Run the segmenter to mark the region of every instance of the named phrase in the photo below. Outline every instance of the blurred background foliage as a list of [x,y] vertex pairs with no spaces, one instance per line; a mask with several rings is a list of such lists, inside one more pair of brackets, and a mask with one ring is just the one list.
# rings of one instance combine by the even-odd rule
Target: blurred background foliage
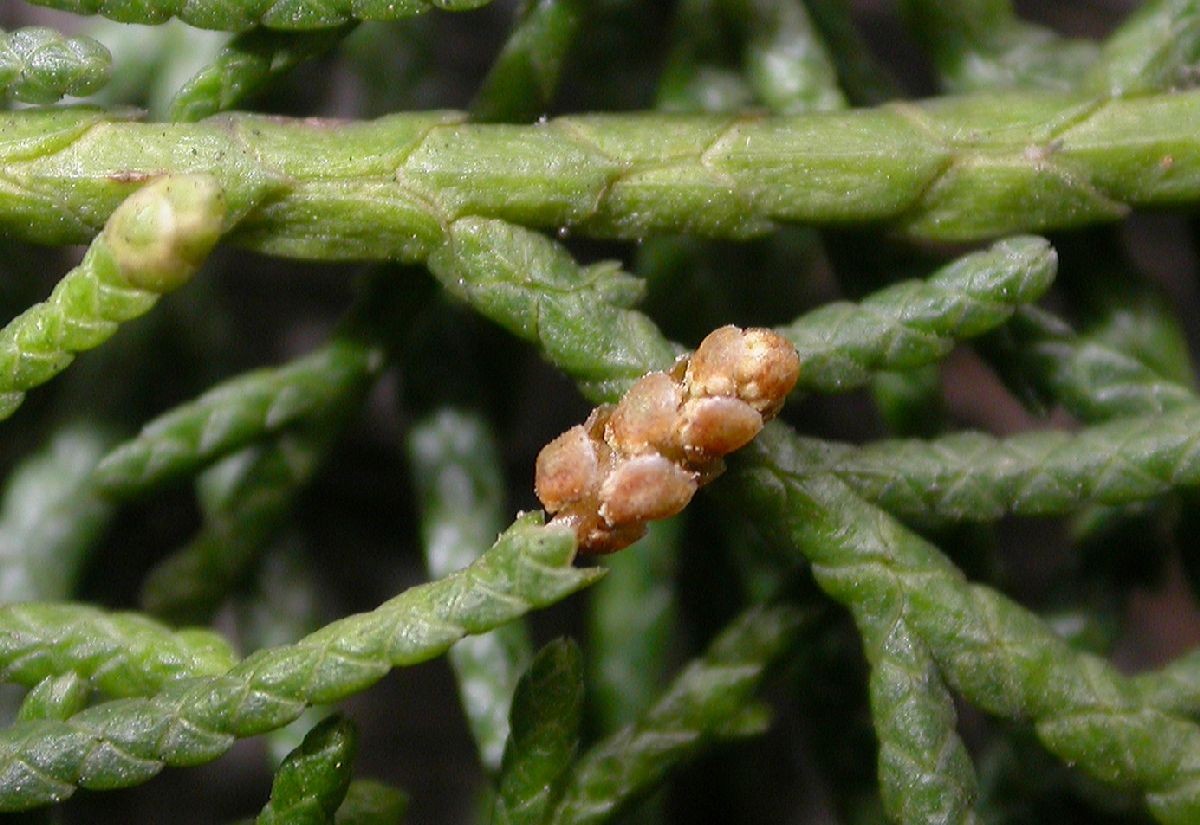
[[[218,629],[250,648],[295,637],[338,616],[369,608],[428,576],[421,548],[419,458],[404,440],[438,405],[455,404],[481,412],[496,435],[501,488],[491,506],[503,516],[534,507],[532,468],[538,449],[589,409],[568,381],[523,344],[442,295],[423,270],[395,267],[411,323],[396,345],[403,354],[375,387],[273,535],[208,607]],[[62,381],[32,395],[0,440],[0,466],[7,475],[75,418],[88,426],[61,449],[84,462],[149,418],[237,372],[290,360],[319,346],[351,304],[365,267],[305,264],[221,248],[201,276],[97,352],[86,354]],[[974,526],[938,528],[934,538],[972,578],[992,584],[1046,616],[1083,648],[1107,652],[1125,670],[1159,665],[1200,643],[1192,541],[1173,538],[1195,520],[1186,501],[1057,520],[1005,520],[997,530]],[[854,624],[841,610],[819,609],[802,647],[767,692],[775,722],[765,734],[707,751],[632,815],[630,822],[876,822],[874,742],[866,699],[867,672]],[[565,634],[582,639],[587,682],[585,729],[596,736],[626,722],[683,662],[698,654],[757,588],[758,541],[710,495],[633,550],[611,559],[613,573],[602,586],[532,618],[537,642]],[[562,237],[581,261],[618,258],[649,283],[644,309],[669,337],[691,345],[721,323],[777,325],[834,298],[860,297],[892,280],[922,275],[959,248],[789,227],[765,239],[735,244],[666,237],[634,244]],[[588,22],[568,53],[550,103],[520,116],[665,108],[756,108],[744,21],[703,1],[582,0]],[[269,84],[246,107],[280,115],[368,118],[399,110],[470,107],[512,28],[516,4],[500,0],[476,11],[366,24]],[[486,778],[446,658],[388,676],[381,685],[343,704],[358,726],[358,771],[412,791],[409,822],[472,822],[482,817]],[[943,365],[907,380],[835,397],[809,396],[784,414],[804,434],[854,441],[973,428],[1000,434],[1072,424],[1054,405],[1038,410],[1037,389],[1003,374],[1004,342],[999,335],[976,351],[957,349]],[[1050,305],[1085,319],[1106,302],[1163,301],[1175,308],[1183,345],[1193,353],[1200,334],[1195,221],[1179,215],[1137,215],[1115,231],[1082,230],[1053,236],[1064,266]],[[135,790],[80,794],[55,815],[65,822],[223,822],[260,807],[276,760],[300,739],[291,739],[243,741],[219,762],[166,774]],[[985,800],[1019,800],[992,808],[995,822],[1142,822],[1122,799],[1066,771],[1024,733],[960,705],[960,730],[978,761]],[[113,79],[93,100],[166,117],[176,90],[213,59],[230,36],[172,24],[150,28],[75,17],[8,1],[0,7],[0,27],[40,24],[95,37],[113,53]],[[97,544],[58,594],[117,608],[143,608],[146,572],[193,539],[207,515],[183,483],[116,509],[94,504]],[[938,67],[889,2],[855,2],[852,19],[874,66],[841,65],[844,96],[852,103],[939,93]],[[80,251],[37,248],[0,238],[0,311],[11,317],[45,294]],[[1019,15],[1075,39],[1102,38],[1130,12],[1132,2],[1055,3],[1017,2]],[[835,36],[838,2],[811,0],[811,14]],[[611,661],[636,664],[636,676],[600,673]],[[790,587],[815,605],[812,582],[802,575]],[[1129,271],[1142,272],[1147,288],[1124,293]],[[623,633],[594,615],[627,613]],[[1161,535],[1166,553],[1144,553],[1148,534]]]

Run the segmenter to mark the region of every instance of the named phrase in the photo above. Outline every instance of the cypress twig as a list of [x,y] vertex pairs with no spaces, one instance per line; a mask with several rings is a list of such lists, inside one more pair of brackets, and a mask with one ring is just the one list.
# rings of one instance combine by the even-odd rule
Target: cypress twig
[[0,94],[25,103],[53,103],[65,96],[87,96],[102,88],[108,80],[111,70],[111,56],[105,47],[89,37],[66,37],[54,30],[42,27],[29,27],[10,32],[0,31]]
[[[1200,815],[1194,768],[1186,756],[1200,746],[1200,726],[1148,704],[1138,688],[1100,659],[1076,652],[1036,617],[993,590],[970,584],[934,547],[852,493],[841,481],[828,475],[796,473],[790,438],[782,427],[773,427],[770,435],[751,445],[737,471],[741,494],[753,512],[775,523],[780,539],[810,561],[821,586],[835,598],[846,603],[887,605],[894,615],[902,615],[927,646],[949,683],[975,705],[1008,719],[1031,719],[1043,743],[1062,760],[1076,764],[1103,781],[1139,788],[1152,812],[1164,823],[1183,823]],[[992,676],[995,666],[1005,669],[1001,679]]]
[[[471,564],[486,549],[503,522],[505,499],[497,446],[485,422],[475,415],[457,410],[444,410],[414,427],[408,438],[408,453],[422,506],[422,529],[426,566],[431,576],[439,579]],[[509,712],[517,681],[533,654],[527,627],[514,621],[487,634],[466,638],[450,650],[448,656],[458,682],[461,701],[485,768],[497,772],[509,734]]]
[[300,64],[324,54],[333,48],[355,29],[355,23],[321,29],[310,32],[282,32],[269,29],[253,29],[237,36],[222,49],[214,61],[189,80],[175,95],[170,104],[170,119],[179,122],[193,122],[236,107]]
[[334,715],[315,726],[305,737],[300,746],[290,753],[275,772],[270,799],[257,818],[256,825],[325,825],[331,821],[346,795],[350,784],[353,759],[357,743],[357,732],[352,722]]
[[79,242],[93,235],[102,219],[140,182],[165,171],[212,173],[226,190],[237,241],[270,254],[329,259],[395,258],[422,261],[445,242],[456,218],[496,218],[539,227],[566,228],[582,234],[634,239],[668,231],[740,239],[765,234],[781,222],[875,223],[915,237],[962,240],[1116,220],[1135,207],[1166,206],[1200,200],[1193,125],[1200,110],[1200,91],[1103,101],[1022,92],[786,118],[648,114],[580,116],[531,125],[467,124],[455,113],[410,114],[345,125],[238,116],[224,122],[165,125],[123,122],[92,112],[21,112],[0,114],[0,130],[28,137],[0,145],[0,172],[20,186],[0,193],[0,228],[43,244]]
[[92,243],[82,263],[61,280],[47,301],[33,306],[0,330],[0,419],[10,416],[21,404],[27,390],[44,383],[71,364],[75,354],[95,347],[112,336],[120,323],[144,314],[157,302],[160,295],[184,284],[199,268],[220,236],[225,204],[222,192],[212,177],[201,175],[166,176],[134,193],[113,212],[100,236]]
[[587,0],[522,0],[512,32],[481,85],[470,107],[472,119],[483,122],[520,122],[532,120],[546,111],[557,89],[564,62],[583,25],[587,10]]
[[33,4],[80,14],[99,14],[124,23],[161,24],[175,17],[194,27],[230,31],[243,31],[258,26],[288,30],[303,30],[335,27],[356,20],[394,20],[436,9],[452,11],[467,11],[487,4],[491,0],[316,0],[300,3],[289,0],[102,0],[30,0]]
[[650,708],[631,724],[599,742],[582,755],[568,776],[562,798],[547,822],[559,825],[601,822],[654,787],[671,767],[697,753],[706,742],[758,732],[765,722],[762,709],[748,701],[769,665],[785,652],[803,623],[803,617],[792,608],[753,608],[738,618],[711,644],[706,654],[688,665]]
[[574,759],[579,740],[583,702],[583,669],[578,648],[572,641],[560,639],[550,643],[539,652],[518,684],[512,702],[511,734],[505,752],[492,819],[494,825],[539,825],[547,821],[547,816],[563,790],[563,781]]
[[[576,546],[570,530],[542,525],[538,513],[521,518],[474,565],[450,577],[408,590],[373,611],[341,619],[291,645],[259,651],[219,675],[181,679],[164,685],[150,697],[101,703],[62,721],[40,720],[20,723],[0,733],[0,774],[21,778],[0,785],[0,811],[23,810],[70,797],[76,787],[103,788],[127,787],[147,781],[167,765],[195,765],[217,758],[238,738],[275,730],[298,716],[309,703],[329,703],[367,688],[394,667],[409,665],[440,655],[466,634],[484,632],[536,608],[548,605],[596,581],[599,571],[570,567]],[[31,645],[29,653],[43,657],[52,651],[52,643]],[[162,680],[173,671],[157,666],[143,671]],[[28,616],[57,609],[51,605],[25,607]]]

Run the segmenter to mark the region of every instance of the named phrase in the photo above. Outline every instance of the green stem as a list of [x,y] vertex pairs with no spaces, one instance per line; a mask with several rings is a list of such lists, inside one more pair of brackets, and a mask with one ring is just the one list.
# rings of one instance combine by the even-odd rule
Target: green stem
[[1013,93],[791,117],[642,114],[577,116],[532,125],[470,124],[454,113],[403,114],[365,123],[338,124],[238,116],[219,122],[169,125],[122,122],[87,110],[17,112],[0,115],[0,179],[0,230],[45,244],[85,241],[126,194],[162,172],[206,171],[226,189],[236,240],[271,254],[332,259],[396,258],[422,261],[445,242],[457,219],[473,215],[616,238],[638,238],[665,231],[741,239],[770,232],[778,222],[877,223],[918,238],[963,239],[1116,220],[1132,208],[1192,203],[1200,199],[1200,151],[1194,125],[1200,114],[1200,91],[1098,102],[1051,95]]
[[[308,355],[279,367],[256,370],[218,384],[195,400],[175,408],[146,424],[136,437],[117,446],[102,459],[95,474],[97,484],[107,494],[125,497],[136,495],[194,471],[249,444],[301,422],[322,421],[315,434],[329,428],[330,417],[363,391],[370,378],[380,370],[385,360],[383,348],[352,333],[335,335],[328,343]],[[277,464],[289,460],[286,455],[272,459]],[[276,467],[264,471],[278,473]],[[311,446],[303,450],[313,454]]]
[[576,381],[585,395],[595,401],[616,401],[631,384],[650,370],[668,368],[682,351],[666,341],[648,317],[628,308],[641,296],[643,285],[610,262],[581,267],[561,245],[535,232],[494,220],[462,220],[454,222],[450,239],[429,261],[430,270],[451,293],[467,301],[474,309],[523,339],[536,342],[547,358]]
[[177,631],[136,613],[108,613],[90,606],[65,603],[29,603],[0,607],[0,670],[4,681],[31,687],[48,677],[74,673],[89,680],[94,689],[110,697],[146,696],[156,693],[167,684],[189,678],[222,674],[236,662],[228,643],[217,634],[199,628]]
[[839,599],[853,612],[871,668],[869,683],[872,719],[879,743],[878,778],[884,809],[894,821],[908,825],[933,822],[956,823],[976,823],[973,807],[978,788],[972,761],[956,729],[957,716],[951,695],[927,645],[921,640],[902,610],[888,604],[886,612],[870,602]]
[[1008,321],[1018,306],[1038,300],[1053,282],[1057,263],[1055,252],[1043,239],[1015,238],[998,243],[986,251],[969,254],[940,269],[926,281],[905,281],[875,293],[858,303],[842,302],[826,304],[778,331],[795,345],[801,360],[800,388],[818,392],[842,392],[864,386],[876,372],[913,369],[942,360],[959,340],[979,335]]
[[891,440],[855,447],[808,439],[797,440],[791,448],[797,470],[815,476],[830,471],[866,499],[903,518],[922,522],[961,521],[993,521],[1009,513],[1021,515],[1055,515],[1071,512],[1088,503],[1121,504],[1152,499],[1175,488],[1200,484],[1200,450],[1196,450],[1200,429],[1200,406],[1190,405],[1164,414],[1125,418],[1077,431],[1030,431],[1002,439],[976,432],[964,432],[929,440]]
[[1000,336],[1015,343],[999,354],[1006,360],[1006,369],[1013,369],[1084,422],[1100,422],[1119,418],[1153,415],[1197,404],[1199,399],[1189,386],[1167,377],[1132,355],[1110,344],[1102,336],[1078,334],[1066,323],[1049,313],[1034,307],[1022,307]]

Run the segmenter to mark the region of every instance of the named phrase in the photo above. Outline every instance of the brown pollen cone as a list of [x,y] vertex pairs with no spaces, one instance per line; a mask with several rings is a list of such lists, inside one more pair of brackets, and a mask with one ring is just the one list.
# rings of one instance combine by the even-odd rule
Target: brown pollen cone
[[669,517],[683,510],[698,488],[723,472],[723,456],[747,444],[780,409],[799,376],[800,365],[796,350],[786,339],[770,330],[725,326],[709,334],[692,355],[683,357],[669,371],[648,373],[635,383],[617,405],[598,406],[584,424],[572,428],[545,446],[536,459],[535,492],[555,522],[568,524],[575,530],[582,553],[609,553],[624,548],[645,534],[646,522]]

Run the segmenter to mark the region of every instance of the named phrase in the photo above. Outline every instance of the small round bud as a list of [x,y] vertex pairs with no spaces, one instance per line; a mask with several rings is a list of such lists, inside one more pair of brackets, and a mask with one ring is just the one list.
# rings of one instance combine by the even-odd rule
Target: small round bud
[[104,238],[123,277],[131,286],[159,293],[177,289],[196,272],[220,237],[226,210],[225,194],[214,177],[196,174],[163,177],[134,192],[114,212],[105,227]]
[[599,463],[594,443],[583,426],[577,425],[553,440],[542,449],[537,457],[535,471],[535,493],[549,512],[554,513],[596,491],[601,481]]
[[660,455],[647,455],[629,459],[619,464],[605,479],[600,490],[600,514],[606,524],[612,527],[667,518],[680,512],[690,501],[698,488],[694,476]]
[[686,370],[685,379],[691,397],[718,396],[737,396],[737,387],[735,378],[742,350],[742,331],[735,326],[727,325],[716,330],[706,336],[691,357]]
[[763,429],[763,417],[750,405],[738,399],[718,397],[714,398],[690,399],[682,407],[682,439],[684,451],[694,460],[702,461],[723,456],[738,449],[751,441]]
[[713,332],[703,340],[690,361],[685,378],[691,397],[736,397],[748,403],[766,418],[774,417],[799,377],[799,358],[793,346],[781,336],[768,329],[754,329],[743,331],[733,326],[725,326]]
[[800,368],[799,356],[791,343],[773,331],[761,328],[748,330],[744,333],[742,356],[737,368],[738,396],[757,410],[766,418],[772,418],[782,406],[786,398],[798,380]]
[[683,399],[683,388],[666,373],[654,372],[645,376],[635,383],[621,400],[613,412],[607,426],[606,439],[615,450],[631,455],[654,449],[668,449],[676,440],[676,432],[679,426],[678,411]]

